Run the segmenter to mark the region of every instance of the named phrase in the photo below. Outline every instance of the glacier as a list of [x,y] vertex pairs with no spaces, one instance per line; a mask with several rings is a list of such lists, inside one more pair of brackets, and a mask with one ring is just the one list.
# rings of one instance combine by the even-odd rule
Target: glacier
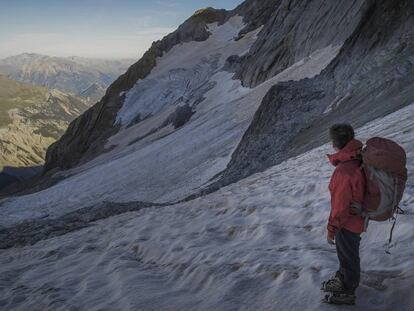
[[[329,45],[300,60],[279,74],[254,88],[242,87],[240,80],[234,79],[232,73],[218,69],[208,81],[215,85],[204,94],[205,99],[197,105],[195,113],[187,124],[175,130],[170,126],[151,134],[151,129],[159,127],[174,107],[167,106],[157,114],[131,127],[126,127],[108,139],[106,146],[109,151],[84,164],[69,170],[56,173],[66,178],[55,185],[36,193],[3,199],[0,203],[0,226],[5,227],[25,221],[34,219],[55,218],[77,209],[98,204],[104,201],[127,202],[131,201],[170,202],[182,199],[208,183],[211,178],[225,169],[233,152],[251,121],[263,98],[272,86],[281,81],[298,80],[319,74],[337,54],[341,46]],[[252,43],[259,29],[254,30],[236,42],[232,36],[225,36],[232,22],[241,20],[235,17],[226,24],[212,28],[212,42],[191,42],[176,46],[159,60],[151,75],[157,73],[161,76],[183,63],[179,56],[185,57],[188,67],[201,61],[198,49],[204,50],[207,46],[212,47],[213,53],[217,53],[214,42],[218,40],[227,40],[229,45],[221,50],[222,55],[232,55],[235,51],[247,49]],[[135,117],[135,108],[129,111],[127,101],[120,113],[120,120],[128,115],[130,119]],[[141,135],[146,137],[136,142],[136,138]],[[222,56],[220,68],[226,58]],[[232,33],[237,33],[239,26]]]

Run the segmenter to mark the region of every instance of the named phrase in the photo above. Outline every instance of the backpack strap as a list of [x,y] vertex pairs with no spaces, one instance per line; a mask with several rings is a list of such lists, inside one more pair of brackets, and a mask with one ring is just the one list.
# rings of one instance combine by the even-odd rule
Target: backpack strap
[[399,211],[400,210],[402,211],[397,204],[397,197],[398,183],[397,178],[394,177],[394,194],[393,203],[394,213],[392,218],[394,221],[392,227],[391,227],[388,241],[387,245],[387,249],[385,252],[390,255],[390,251],[389,250],[391,246],[393,231],[395,227],[396,222]]
[[391,246],[393,232],[396,222],[396,218],[398,217],[394,216],[393,217],[394,221],[392,226],[390,230],[390,233],[388,243],[386,243],[386,248],[385,252],[388,254],[391,254],[390,250]]
[[364,214],[364,232],[366,232],[368,227],[369,220],[369,216],[365,213]]

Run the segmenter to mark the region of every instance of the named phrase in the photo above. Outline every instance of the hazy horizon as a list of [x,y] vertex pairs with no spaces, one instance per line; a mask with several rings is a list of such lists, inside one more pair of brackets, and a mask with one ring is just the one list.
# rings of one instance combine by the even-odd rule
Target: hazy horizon
[[133,60],[136,58],[132,57],[100,57],[75,55],[70,55],[64,56],[47,54],[43,53],[31,52],[23,52],[17,54],[9,55],[4,57],[0,57],[0,60],[7,59],[5,58],[20,56],[26,54],[33,54],[45,56],[49,57],[64,58],[69,58],[74,57],[90,59],[103,60]]
[[101,59],[137,59],[149,48],[152,42],[160,39],[174,30],[198,9],[211,6],[217,8],[232,9],[242,2],[242,0],[196,0],[150,1],[114,0],[58,1],[47,0],[34,2],[26,0],[12,2],[0,0],[1,7],[0,16],[0,59],[25,53],[32,53],[60,57],[76,56]]

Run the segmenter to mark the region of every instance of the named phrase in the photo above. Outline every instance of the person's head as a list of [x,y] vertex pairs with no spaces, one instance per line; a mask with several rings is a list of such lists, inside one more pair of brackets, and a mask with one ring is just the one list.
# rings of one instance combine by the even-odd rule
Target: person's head
[[329,135],[332,142],[332,146],[337,150],[344,148],[347,143],[352,140],[355,136],[353,127],[349,124],[343,123],[338,123],[340,124],[335,124],[330,127],[329,131]]

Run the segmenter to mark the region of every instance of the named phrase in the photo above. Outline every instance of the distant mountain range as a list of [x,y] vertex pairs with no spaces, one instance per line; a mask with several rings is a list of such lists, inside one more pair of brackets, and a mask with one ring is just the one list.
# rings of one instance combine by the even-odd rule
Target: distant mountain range
[[55,57],[32,53],[24,53],[19,55],[13,56],[0,60],[0,73],[11,79],[18,81],[25,82],[40,86],[44,86],[50,89],[57,89],[63,92],[72,94],[83,97],[91,102],[97,102],[104,94],[106,89],[120,74],[124,73],[127,69],[134,61],[129,59],[115,60],[91,59],[74,56],[68,57]]

